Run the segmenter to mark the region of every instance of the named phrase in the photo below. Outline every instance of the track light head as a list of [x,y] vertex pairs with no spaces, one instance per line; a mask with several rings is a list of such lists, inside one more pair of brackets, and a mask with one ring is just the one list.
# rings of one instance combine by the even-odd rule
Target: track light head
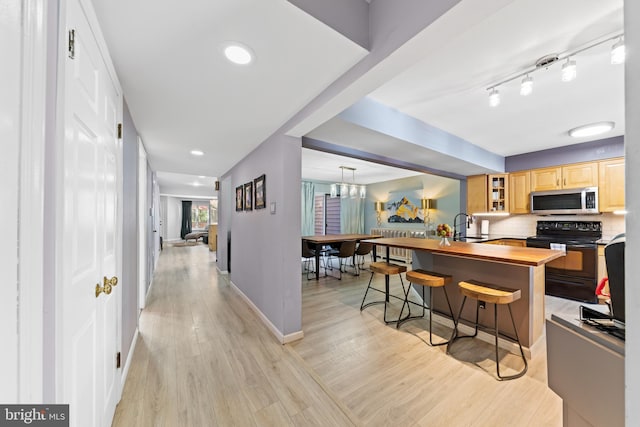
[[567,57],[567,61],[563,64],[562,69],[562,82],[569,82],[575,79],[577,75],[577,68],[575,60],[571,60]]
[[611,64],[615,65],[624,63],[625,61],[626,54],[624,41],[623,41],[621,36],[616,43],[612,46],[611,55]]
[[531,94],[532,93],[533,85],[533,79],[527,74],[525,78],[524,77],[521,83],[520,92],[521,96],[527,96]]
[[500,95],[498,90],[495,87],[491,89],[489,96],[489,103],[491,107],[497,107],[500,103]]

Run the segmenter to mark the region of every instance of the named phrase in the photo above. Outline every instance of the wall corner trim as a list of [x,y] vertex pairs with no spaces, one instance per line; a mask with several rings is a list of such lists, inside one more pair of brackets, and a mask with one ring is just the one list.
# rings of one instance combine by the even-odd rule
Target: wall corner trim
[[124,389],[125,384],[128,374],[129,369],[131,365],[134,353],[136,348],[137,340],[139,333],[139,329],[140,328],[136,327],[131,343],[128,355],[122,370],[121,381],[121,389]]
[[303,331],[299,331],[289,334],[285,335],[275,327],[275,326],[247,296],[231,281],[229,281],[231,287],[249,306],[258,316],[265,325],[268,328],[281,344],[286,344],[303,338]]

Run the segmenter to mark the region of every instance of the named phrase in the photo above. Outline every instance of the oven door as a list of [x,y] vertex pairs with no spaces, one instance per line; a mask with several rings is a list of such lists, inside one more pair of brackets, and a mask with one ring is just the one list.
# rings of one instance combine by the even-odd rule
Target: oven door
[[[597,302],[595,291],[597,283],[597,245],[592,243],[567,243],[566,248],[566,255],[556,259],[546,264],[545,271],[546,278],[545,283],[545,294],[587,302]],[[527,246],[534,247],[549,248],[552,242],[528,239]]]

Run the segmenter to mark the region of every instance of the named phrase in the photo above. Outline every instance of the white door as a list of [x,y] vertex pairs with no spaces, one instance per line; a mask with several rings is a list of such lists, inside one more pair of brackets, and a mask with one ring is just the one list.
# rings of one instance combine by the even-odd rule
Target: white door
[[89,23],[94,21],[89,1],[69,0],[67,4],[66,29],[73,32],[74,43],[73,54],[65,54],[65,133],[63,153],[64,175],[62,188],[63,214],[62,234],[63,250],[58,256],[62,269],[61,292],[57,307],[62,324],[60,330],[62,341],[58,353],[61,369],[58,379],[62,386],[59,402],[70,404],[70,422],[76,426],[110,426],[120,393],[119,371],[116,367],[116,355],[119,348],[119,326],[120,285],[113,286],[110,294],[101,292],[97,295],[96,286],[104,288],[104,278],[117,277],[121,255],[117,238],[121,216],[118,201],[118,187],[121,181],[120,172],[121,147],[117,135],[117,126],[122,114],[122,97],[119,85],[110,73],[96,35]]

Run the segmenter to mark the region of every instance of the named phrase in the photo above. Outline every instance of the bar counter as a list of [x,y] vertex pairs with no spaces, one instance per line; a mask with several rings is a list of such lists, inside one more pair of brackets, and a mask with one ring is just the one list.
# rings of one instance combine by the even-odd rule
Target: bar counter
[[[446,286],[456,315],[462,301],[462,296],[458,289],[458,282],[465,280],[473,280],[521,290],[521,298],[511,304],[521,343],[529,355],[543,333],[545,317],[544,308],[545,280],[545,263],[565,255],[562,251],[538,248],[519,247],[460,242],[450,242],[450,246],[440,246],[440,240],[413,238],[381,238],[371,242],[378,246],[391,247],[398,247],[413,250],[412,268],[428,270],[453,275],[453,281]],[[501,311],[499,315],[499,330],[509,336],[514,336],[508,313]],[[488,306],[486,310],[480,309],[479,320],[480,324],[489,328],[493,328],[493,308]],[[442,292],[434,292],[434,310],[440,314],[448,312]],[[475,317],[475,304],[466,304],[461,317],[462,323],[472,323]],[[498,310],[507,310],[505,306]]]

